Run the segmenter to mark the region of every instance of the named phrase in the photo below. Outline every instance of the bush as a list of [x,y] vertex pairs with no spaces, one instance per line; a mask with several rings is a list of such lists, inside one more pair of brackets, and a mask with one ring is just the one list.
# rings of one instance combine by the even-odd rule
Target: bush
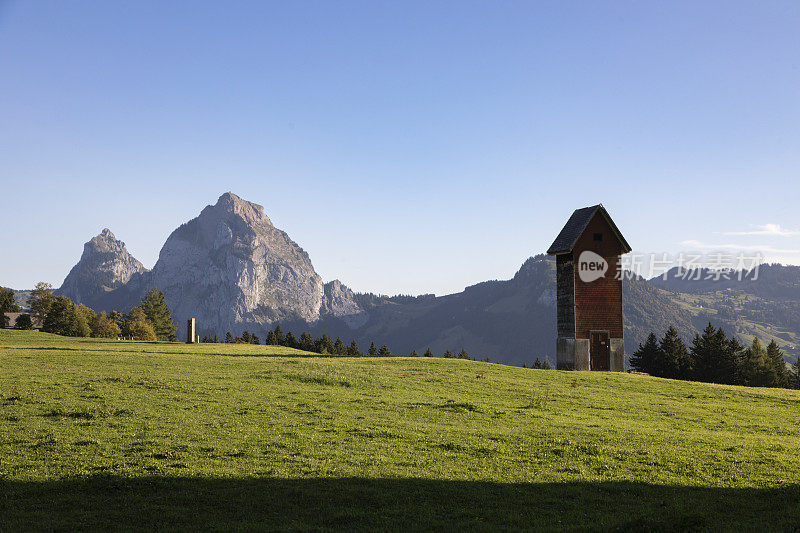
[[156,341],[157,337],[153,325],[146,321],[135,321],[130,325],[132,337],[136,340],[147,341]]
[[104,311],[95,316],[92,322],[91,328],[92,332],[92,337],[99,338],[110,338],[117,339],[121,334],[121,329],[114,321],[110,320]]
[[29,330],[33,329],[33,325],[32,320],[30,315],[26,313],[27,314],[22,314],[18,316],[15,322],[14,328],[21,330]]

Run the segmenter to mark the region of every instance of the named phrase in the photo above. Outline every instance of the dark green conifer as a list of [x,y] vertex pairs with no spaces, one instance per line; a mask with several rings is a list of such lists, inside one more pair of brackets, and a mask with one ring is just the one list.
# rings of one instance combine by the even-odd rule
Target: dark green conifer
[[660,348],[655,334],[651,332],[643,346],[640,342],[638,349],[632,355],[630,359],[631,368],[636,371],[651,374],[655,372],[657,363],[660,358]]
[[352,356],[359,356],[363,355],[360,350],[359,346],[354,338],[349,346],[347,350],[347,355]]
[[147,321],[151,323],[158,339],[166,341],[174,341],[177,328],[172,319],[171,312],[164,299],[164,295],[157,288],[153,288],[144,295],[139,306],[145,314]]

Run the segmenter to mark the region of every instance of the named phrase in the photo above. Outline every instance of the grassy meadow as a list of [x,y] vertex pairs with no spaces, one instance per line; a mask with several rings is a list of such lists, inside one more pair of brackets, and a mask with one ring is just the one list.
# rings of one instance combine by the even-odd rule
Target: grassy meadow
[[0,530],[83,529],[261,529],[292,530],[445,529],[628,530],[719,529],[800,530],[800,392],[692,383],[624,374],[532,370],[464,360],[418,358],[326,357],[281,347],[215,344],[193,345],[67,338],[41,333],[0,330]]

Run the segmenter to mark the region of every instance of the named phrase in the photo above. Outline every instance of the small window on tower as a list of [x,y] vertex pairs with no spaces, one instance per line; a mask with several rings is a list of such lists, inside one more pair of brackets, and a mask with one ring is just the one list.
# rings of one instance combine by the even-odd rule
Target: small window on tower
[[596,241],[602,241],[603,239],[602,233],[594,233],[593,236],[593,240]]

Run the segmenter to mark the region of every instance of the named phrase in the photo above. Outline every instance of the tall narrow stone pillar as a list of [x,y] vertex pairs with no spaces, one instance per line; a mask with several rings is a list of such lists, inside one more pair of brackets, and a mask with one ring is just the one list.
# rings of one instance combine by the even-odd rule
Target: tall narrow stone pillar
[[187,330],[186,343],[192,343],[196,342],[195,322],[195,318],[191,318],[187,320]]

